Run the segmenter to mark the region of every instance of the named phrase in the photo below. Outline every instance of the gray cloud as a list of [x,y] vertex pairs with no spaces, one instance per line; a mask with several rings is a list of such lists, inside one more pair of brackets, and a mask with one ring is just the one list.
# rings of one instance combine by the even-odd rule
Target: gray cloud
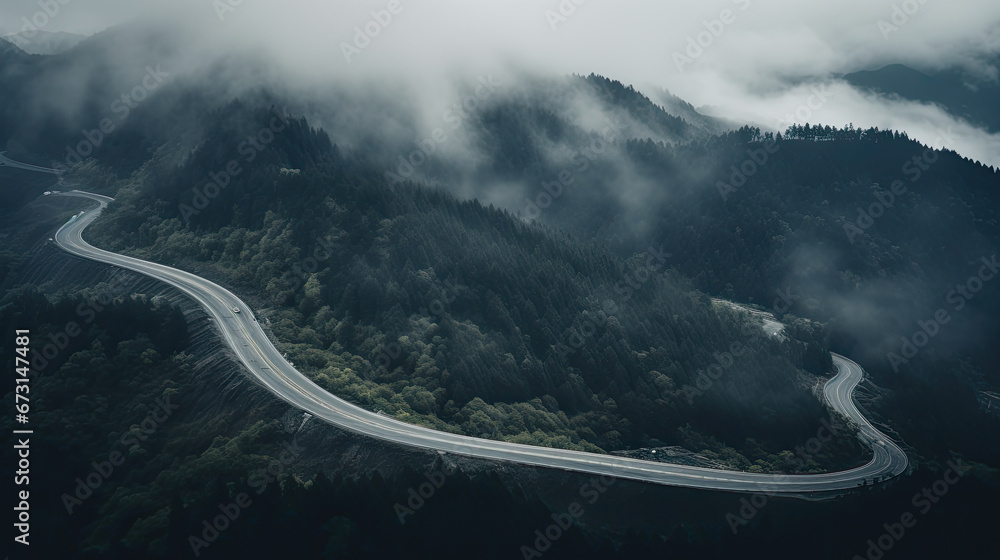
[[[609,0],[398,1],[372,0],[332,3],[319,0],[291,0],[278,3],[255,0],[62,0],[7,0],[0,7],[4,31],[19,31],[24,17],[30,20],[46,7],[59,6],[59,13],[49,17],[44,30],[92,33],[139,16],[154,14],[200,27],[207,41],[199,49],[219,53],[236,48],[268,53],[286,71],[318,84],[331,80],[386,83],[413,97],[413,104],[424,109],[428,123],[440,118],[456,85],[478,75],[523,72],[546,74],[597,73],[648,89],[666,88],[697,106],[711,106],[716,113],[740,121],[752,120],[767,125],[798,106],[809,91],[803,80],[899,62],[925,68],[959,65],[988,78],[997,72],[983,61],[1000,53],[1000,5],[994,0],[966,0],[959,7],[943,0],[848,0],[806,3],[793,0],[693,0],[613,2]],[[936,129],[961,129],[958,150],[997,164],[999,139],[960,123],[934,108],[879,100],[837,85],[837,95],[813,116],[816,123],[900,128],[929,143]],[[679,70],[677,54],[690,59]]]
[[[971,64],[982,50],[1000,50],[1000,5],[990,0],[965,0],[960,8],[943,0],[848,0],[804,3],[792,0],[693,0],[613,2],[606,0],[572,0],[414,1],[398,0],[402,9],[350,66],[402,69],[408,65],[453,67],[457,64],[507,59],[532,62],[541,67],[563,73],[593,71],[636,83],[655,82],[692,97],[702,90],[685,91],[684,80],[679,80],[671,56],[728,8],[734,19],[685,73],[700,80],[704,75],[723,73],[745,83],[765,85],[775,77],[850,70],[890,62],[907,62],[927,66],[959,62]],[[332,3],[319,0],[290,0],[278,3],[250,0],[6,0],[0,7],[0,20],[10,32],[46,4],[67,3],[47,26],[48,30],[92,33],[137,16],[159,10],[218,25],[220,35],[230,28],[257,32],[242,37],[278,52],[323,62],[329,72],[344,64],[338,43],[353,39],[355,25],[362,28],[372,17],[370,12],[384,10],[389,0],[372,0]],[[877,22],[891,22],[894,7],[912,3],[921,7],[886,40]],[[234,8],[217,16],[217,6],[235,4]],[[549,21],[562,11],[561,21]]]

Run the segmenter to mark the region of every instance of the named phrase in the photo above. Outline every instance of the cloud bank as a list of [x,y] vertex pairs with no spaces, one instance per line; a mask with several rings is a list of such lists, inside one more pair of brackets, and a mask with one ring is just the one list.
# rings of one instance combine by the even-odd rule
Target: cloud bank
[[[220,53],[235,49],[267,54],[288,73],[319,84],[325,81],[378,83],[407,95],[429,115],[440,116],[455,85],[483,75],[598,73],[649,91],[665,88],[696,106],[707,106],[714,114],[771,127],[809,101],[812,89],[832,75],[900,63],[927,70],[960,65],[979,79],[996,79],[1000,40],[1000,5],[994,0],[967,0],[958,6],[939,0],[846,0],[820,3],[785,0],[690,0],[613,2],[609,0],[537,0],[439,1],[375,0],[330,3],[317,0],[290,0],[279,3],[260,0],[8,0],[0,5],[0,29],[6,33],[20,31],[29,23],[43,30],[93,33],[142,16],[170,25],[195,27],[202,32],[201,52]],[[833,94],[809,115],[813,123],[898,128],[929,144],[950,128],[956,151],[998,165],[1000,140],[932,107],[875,98],[832,83]]]

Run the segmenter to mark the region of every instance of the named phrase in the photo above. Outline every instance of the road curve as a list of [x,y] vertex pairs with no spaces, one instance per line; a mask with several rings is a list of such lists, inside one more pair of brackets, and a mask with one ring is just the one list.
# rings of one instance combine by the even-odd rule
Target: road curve
[[62,173],[61,171],[57,170],[23,163],[12,160],[4,156],[5,152],[0,152],[0,168],[6,167],[22,169],[32,171],[54,174],[58,175]]
[[[247,305],[230,291],[200,277],[180,270],[95,248],[82,240],[82,232],[113,199],[79,190],[57,194],[82,197],[99,202],[99,207],[85,211],[61,227],[53,238],[59,246],[73,255],[135,271],[174,286],[196,300],[216,322],[226,343],[256,379],[276,395],[292,405],[345,430],[399,444],[461,455],[674,486],[741,492],[798,495],[842,491],[899,475],[907,469],[907,456],[897,445],[871,425],[858,411],[851,396],[864,374],[860,365],[834,353],[833,358],[839,373],[824,386],[824,394],[830,406],[858,425],[860,438],[873,449],[873,459],[863,466],[843,471],[817,474],[779,475],[722,470],[663,463],[592,453],[534,446],[455,435],[406,423],[365,410],[327,392],[289,364],[267,338]],[[233,307],[242,311],[234,314]]]

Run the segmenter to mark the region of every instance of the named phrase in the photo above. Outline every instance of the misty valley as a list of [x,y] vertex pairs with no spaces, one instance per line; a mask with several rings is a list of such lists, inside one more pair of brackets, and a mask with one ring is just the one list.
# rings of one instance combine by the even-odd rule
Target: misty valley
[[5,365],[8,558],[465,558],[994,558],[1000,487],[1000,262],[1000,138],[997,134],[998,9],[988,2],[949,7],[914,1],[806,7],[788,2],[647,3],[544,2],[412,4],[401,0],[342,6],[295,0],[288,5],[186,1],[145,5],[21,2],[0,8],[0,356]]

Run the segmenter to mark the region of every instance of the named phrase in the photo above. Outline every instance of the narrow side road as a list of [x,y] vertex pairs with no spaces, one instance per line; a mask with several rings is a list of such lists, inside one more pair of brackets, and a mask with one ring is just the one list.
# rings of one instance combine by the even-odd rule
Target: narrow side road
[[0,168],[5,167],[15,168],[51,174],[60,175],[62,171],[23,163],[12,160],[4,156],[5,152],[0,152]]

